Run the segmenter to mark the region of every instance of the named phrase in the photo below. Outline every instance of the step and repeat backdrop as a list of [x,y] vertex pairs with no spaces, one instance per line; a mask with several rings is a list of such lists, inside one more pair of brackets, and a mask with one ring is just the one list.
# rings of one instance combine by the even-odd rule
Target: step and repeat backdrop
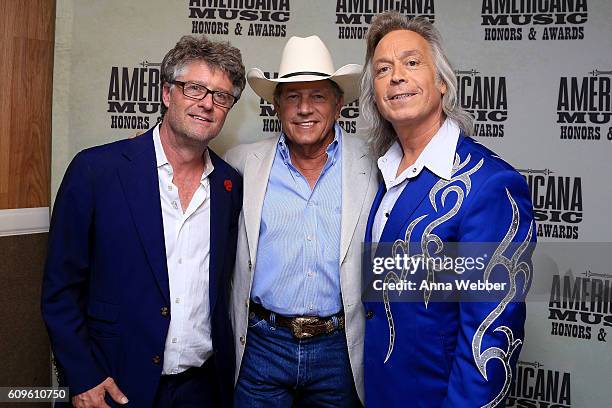
[[[372,17],[391,8],[409,16],[425,16],[440,29],[460,86],[460,102],[476,117],[475,138],[507,160],[525,176],[531,189],[537,222],[538,252],[534,257],[534,279],[528,305],[527,335],[508,403],[510,407],[608,407],[612,405],[612,221],[608,213],[612,199],[612,3],[608,0],[151,0],[58,1],[54,69],[52,172],[52,192],[54,196],[69,161],[80,149],[133,136],[155,125],[161,115],[160,63],[165,53],[185,34],[203,34],[230,42],[241,49],[246,68],[258,67],[271,76],[275,76],[283,46],[290,36],[319,35],[331,50],[336,67],[349,63],[363,63],[365,47],[364,37]],[[241,100],[230,112],[224,130],[211,146],[219,153],[237,144],[274,136],[281,129],[272,106],[255,95],[247,86]],[[340,122],[349,135],[361,138],[358,102],[343,107]]]

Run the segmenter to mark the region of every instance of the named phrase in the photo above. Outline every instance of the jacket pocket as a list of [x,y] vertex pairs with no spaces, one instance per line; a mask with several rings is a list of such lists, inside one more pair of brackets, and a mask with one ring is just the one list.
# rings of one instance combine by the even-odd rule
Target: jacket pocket
[[93,300],[89,302],[87,312],[87,323],[91,336],[104,337],[118,337],[119,334],[117,326],[117,322],[119,315],[119,306],[103,302]]

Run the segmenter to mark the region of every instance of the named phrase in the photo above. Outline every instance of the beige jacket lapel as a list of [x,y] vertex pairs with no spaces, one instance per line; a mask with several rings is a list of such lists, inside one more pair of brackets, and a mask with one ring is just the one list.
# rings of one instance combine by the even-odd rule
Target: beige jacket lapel
[[272,165],[274,160],[278,137],[264,140],[257,149],[248,154],[245,162],[244,171],[244,195],[243,208],[245,220],[246,231],[251,263],[255,264],[260,227],[261,215],[265,194]]
[[[371,162],[364,144],[354,140],[355,136],[347,136],[343,131],[342,144],[342,212],[341,225],[340,264],[342,264],[345,258],[352,239],[361,213],[368,210],[363,208],[367,194],[368,188],[372,174],[372,167]],[[356,240],[362,241],[364,237],[355,237]]]

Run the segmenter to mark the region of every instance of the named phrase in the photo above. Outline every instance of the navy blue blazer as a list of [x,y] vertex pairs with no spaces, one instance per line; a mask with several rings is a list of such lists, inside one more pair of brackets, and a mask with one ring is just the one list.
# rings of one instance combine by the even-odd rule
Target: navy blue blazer
[[[155,151],[151,129],[142,136],[88,149],[78,153],[68,167],[55,201],[49,236],[49,245],[42,290],[42,314],[48,330],[52,348],[63,385],[70,387],[71,396],[81,393],[99,384],[108,376],[112,377],[134,406],[152,406],[161,373],[165,344],[171,313],[166,254]],[[201,294],[209,299],[213,350],[220,390],[230,404],[232,398],[235,360],[232,331],[229,318],[229,286],[235,258],[238,219],[242,203],[242,179],[237,172],[210,150],[214,171],[209,175],[211,208],[209,294]]]
[[[488,269],[472,267],[471,271],[458,273],[456,268],[445,274],[434,266],[422,268],[414,275],[405,275],[419,285],[413,292],[405,291],[401,295],[388,291],[386,300],[382,294],[368,291],[364,302],[367,313],[365,336],[365,394],[367,407],[503,407],[511,383],[524,336],[526,310],[524,301],[532,276],[531,258],[536,234],[530,193],[524,177],[489,150],[463,134],[458,140],[451,180],[441,179],[426,168],[409,181],[390,213],[379,242],[395,244],[397,254],[422,255],[429,258],[437,256],[454,245],[455,255],[476,257],[480,248],[491,251],[482,263]],[[421,282],[449,283],[467,279],[506,283],[505,290],[496,292],[430,290],[427,286],[418,291]],[[366,241],[371,241],[373,220],[386,190],[382,183],[372,207],[366,231]],[[399,280],[388,274],[378,276],[391,282]],[[363,289],[372,287],[372,275]],[[376,254],[383,250],[379,245]]]

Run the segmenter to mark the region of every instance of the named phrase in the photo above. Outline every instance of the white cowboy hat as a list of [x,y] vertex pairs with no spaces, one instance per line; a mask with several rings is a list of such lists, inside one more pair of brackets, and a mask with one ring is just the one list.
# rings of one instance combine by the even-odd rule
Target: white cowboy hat
[[255,93],[268,102],[274,103],[273,97],[276,86],[280,83],[317,81],[327,79],[334,81],[344,92],[344,103],[351,103],[359,97],[360,89],[360,76],[363,68],[357,64],[348,64],[335,71],[330,52],[318,36],[310,36],[305,38],[293,36],[289,39],[284,48],[278,72],[278,79],[267,79],[262,70],[255,68],[249,70],[247,76],[248,83]]

